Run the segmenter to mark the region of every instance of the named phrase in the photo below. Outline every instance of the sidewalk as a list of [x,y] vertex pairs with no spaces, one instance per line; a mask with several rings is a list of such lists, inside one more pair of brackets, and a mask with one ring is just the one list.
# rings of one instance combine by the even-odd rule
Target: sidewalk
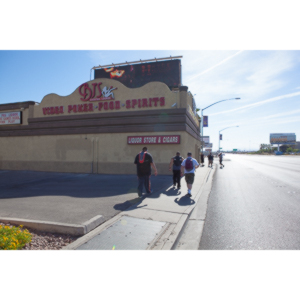
[[204,188],[208,180],[214,173],[216,166],[214,164],[214,170],[205,166],[197,169],[192,191],[192,198],[186,197],[187,189],[185,179],[182,177],[181,190],[176,189],[171,186],[166,189],[157,191],[147,197],[130,201],[132,205],[127,210],[123,211],[114,217],[62,249],[65,250],[170,250],[174,248],[181,233],[192,212],[199,201]]

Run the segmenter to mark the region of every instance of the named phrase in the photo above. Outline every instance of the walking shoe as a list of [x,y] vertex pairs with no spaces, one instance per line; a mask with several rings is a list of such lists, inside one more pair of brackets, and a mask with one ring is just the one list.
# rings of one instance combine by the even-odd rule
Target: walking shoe
[[189,193],[186,194],[187,197],[191,197],[192,195]]

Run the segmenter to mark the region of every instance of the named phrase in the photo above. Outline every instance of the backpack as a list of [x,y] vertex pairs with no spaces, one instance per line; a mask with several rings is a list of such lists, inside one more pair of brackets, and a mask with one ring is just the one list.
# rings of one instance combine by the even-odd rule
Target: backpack
[[173,162],[175,166],[181,166],[182,161],[182,157],[178,156],[176,156],[173,158]]
[[192,158],[187,158],[185,164],[185,168],[187,172],[188,170],[188,172],[193,170],[194,167],[193,164]]
[[144,163],[145,158],[147,151],[143,152],[144,151],[140,152],[138,156],[139,156],[139,161],[140,165],[142,163]]

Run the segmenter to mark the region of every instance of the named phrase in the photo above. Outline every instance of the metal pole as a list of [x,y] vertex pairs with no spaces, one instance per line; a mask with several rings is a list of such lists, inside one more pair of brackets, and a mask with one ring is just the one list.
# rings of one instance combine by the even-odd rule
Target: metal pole
[[201,131],[201,154],[203,154],[203,111],[201,108],[201,127],[200,125]]
[[219,153],[220,151],[220,132],[229,128],[236,127],[240,127],[238,126],[232,126],[225,128],[219,131]]
[[[225,99],[214,103],[208,106],[203,109],[201,109],[201,153],[203,153],[203,110],[204,110],[216,104],[224,101],[233,100],[240,100],[240,98],[231,98],[229,99]],[[219,137],[220,139],[220,136]],[[219,143],[220,145],[220,142]]]

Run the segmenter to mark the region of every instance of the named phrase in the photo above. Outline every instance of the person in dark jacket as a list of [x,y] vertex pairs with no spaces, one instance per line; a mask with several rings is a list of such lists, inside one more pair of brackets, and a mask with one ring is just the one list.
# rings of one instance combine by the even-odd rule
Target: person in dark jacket
[[184,158],[180,156],[180,152],[176,152],[176,156],[175,156],[172,158],[171,159],[169,167],[169,171],[171,171],[171,167],[173,171],[173,187],[175,188],[177,183],[177,188],[180,189],[181,187],[181,182],[180,184],[181,178],[181,165],[184,159]]
[[201,153],[200,158],[201,162],[201,166],[204,166],[204,155],[205,154]]
[[142,197],[143,187],[144,186],[148,195],[152,193],[153,191],[151,185],[150,176],[151,178],[151,167],[153,168],[155,176],[157,175],[157,170],[152,158],[151,154],[147,152],[147,147],[143,147],[142,151],[138,154],[136,155],[134,163],[135,164],[137,165],[137,176],[139,181],[138,188],[138,197],[140,198]]
[[212,169],[213,165],[213,158],[214,158],[211,152],[209,152],[208,159],[209,163],[208,164],[208,168],[210,165]]

